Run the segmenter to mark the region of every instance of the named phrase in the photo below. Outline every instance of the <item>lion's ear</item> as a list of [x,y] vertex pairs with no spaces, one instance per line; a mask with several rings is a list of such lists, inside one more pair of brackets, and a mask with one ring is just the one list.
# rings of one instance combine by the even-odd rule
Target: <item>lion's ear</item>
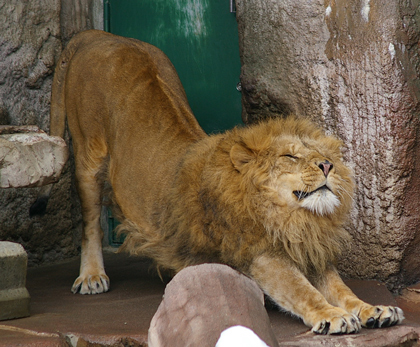
[[240,144],[236,144],[234,145],[233,145],[230,151],[230,155],[231,161],[234,167],[241,173],[243,169],[245,164],[249,163],[254,157],[254,153],[249,149]]

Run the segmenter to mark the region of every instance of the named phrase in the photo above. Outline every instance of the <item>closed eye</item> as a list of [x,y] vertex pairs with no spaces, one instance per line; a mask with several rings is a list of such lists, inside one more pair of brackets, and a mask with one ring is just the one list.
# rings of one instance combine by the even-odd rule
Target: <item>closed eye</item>
[[286,157],[294,159],[298,159],[299,158],[290,154],[286,154],[282,156],[285,157]]

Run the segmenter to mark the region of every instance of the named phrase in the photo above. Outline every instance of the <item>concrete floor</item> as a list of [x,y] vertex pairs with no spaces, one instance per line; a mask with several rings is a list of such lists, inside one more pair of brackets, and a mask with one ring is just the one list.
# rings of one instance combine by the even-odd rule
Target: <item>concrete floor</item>
[[[79,258],[60,264],[28,269],[27,286],[31,296],[31,317],[0,322],[0,346],[75,346],[79,347],[90,346],[147,346],[147,333],[150,322],[160,303],[164,292],[165,284],[151,271],[149,262],[121,254],[106,253],[105,260],[107,273],[111,280],[111,290],[106,294],[87,296],[71,294],[70,287],[78,274]],[[402,296],[395,298],[388,292],[385,286],[375,281],[348,280],[348,284],[359,297],[372,304],[398,305],[404,310],[406,318],[402,325],[386,329],[362,330],[361,334],[337,336],[317,336],[308,331],[301,321],[273,308],[268,309],[273,330],[281,346],[419,346],[420,324],[420,294],[415,289]]]

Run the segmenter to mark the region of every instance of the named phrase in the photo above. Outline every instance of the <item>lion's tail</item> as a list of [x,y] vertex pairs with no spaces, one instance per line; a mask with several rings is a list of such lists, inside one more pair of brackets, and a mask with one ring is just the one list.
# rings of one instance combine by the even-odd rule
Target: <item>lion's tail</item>
[[[52,86],[50,116],[50,135],[64,138],[66,117],[65,102],[65,90],[67,70],[70,61],[72,57],[77,50],[84,36],[83,34],[79,34],[72,39],[61,54],[56,66],[54,73],[54,77]],[[30,217],[37,215],[44,215],[52,188],[52,184],[44,186],[39,190],[36,201],[30,206],[29,213]]]
[[85,36],[83,32],[73,37],[62,52],[55,68],[51,97],[50,120],[50,135],[64,137],[66,116],[65,99],[65,89],[67,72],[69,64],[75,52],[77,51]]

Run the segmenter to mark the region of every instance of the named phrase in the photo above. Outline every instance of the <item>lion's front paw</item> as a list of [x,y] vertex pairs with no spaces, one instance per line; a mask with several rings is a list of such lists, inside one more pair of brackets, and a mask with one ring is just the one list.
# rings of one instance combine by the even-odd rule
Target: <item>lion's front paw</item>
[[352,314],[341,312],[340,308],[327,311],[323,314],[324,318],[320,320],[313,326],[312,331],[317,334],[348,334],[355,333],[359,332],[361,328],[361,324],[359,318]]
[[110,286],[110,281],[107,275],[103,273],[104,274],[79,276],[75,281],[71,289],[74,294],[78,293],[83,294],[98,294],[103,293],[108,291]]
[[378,328],[392,326],[402,322],[404,318],[403,312],[400,308],[396,307],[388,306],[370,306],[362,308],[358,316],[361,320],[363,327],[372,328]]

